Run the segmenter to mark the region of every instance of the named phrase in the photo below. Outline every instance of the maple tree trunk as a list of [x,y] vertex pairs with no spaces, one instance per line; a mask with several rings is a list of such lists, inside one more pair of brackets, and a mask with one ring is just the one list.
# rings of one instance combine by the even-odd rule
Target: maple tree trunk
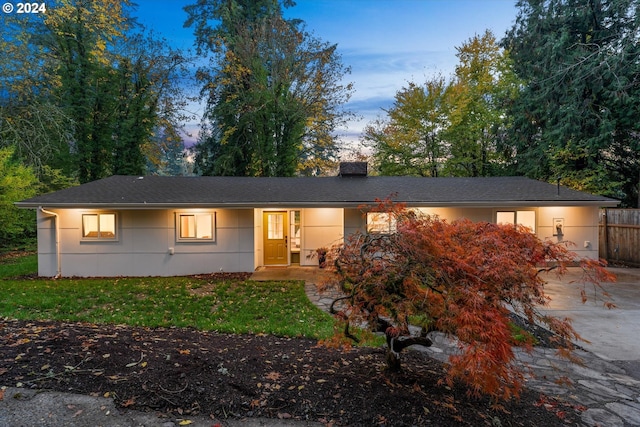
[[388,347],[386,354],[387,371],[396,373],[401,371],[401,363],[399,353],[395,353]]
[[433,344],[429,338],[421,336],[416,337],[412,336],[399,336],[395,335],[394,331],[398,331],[394,328],[388,328],[385,333],[388,345],[386,357],[387,367],[388,371],[393,372],[401,372],[401,364],[400,355],[401,351],[407,347],[414,345],[420,345],[425,347],[429,347]]

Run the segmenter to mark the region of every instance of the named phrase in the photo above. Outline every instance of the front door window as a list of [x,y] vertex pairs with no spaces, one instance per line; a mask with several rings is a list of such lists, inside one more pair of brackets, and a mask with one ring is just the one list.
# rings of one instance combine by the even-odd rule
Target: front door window
[[287,212],[263,212],[264,240],[264,265],[284,265],[288,264],[288,257]]

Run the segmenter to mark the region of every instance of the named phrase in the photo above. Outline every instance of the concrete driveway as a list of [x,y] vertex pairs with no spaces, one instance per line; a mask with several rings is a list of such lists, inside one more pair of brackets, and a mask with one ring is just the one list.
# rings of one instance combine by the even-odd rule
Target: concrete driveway
[[[590,343],[578,342],[580,346],[603,359],[613,361],[640,361],[640,269],[626,268],[609,268],[617,277],[617,282],[604,284],[603,288],[611,294],[612,302],[618,307],[611,309],[604,308],[604,299],[596,292],[593,286],[580,281],[580,268],[570,268],[570,272],[559,281],[553,272],[547,273],[543,276],[548,282],[544,290],[551,298],[550,304],[542,310],[557,317],[570,317],[575,330]],[[583,288],[590,299],[583,305],[580,292]]]

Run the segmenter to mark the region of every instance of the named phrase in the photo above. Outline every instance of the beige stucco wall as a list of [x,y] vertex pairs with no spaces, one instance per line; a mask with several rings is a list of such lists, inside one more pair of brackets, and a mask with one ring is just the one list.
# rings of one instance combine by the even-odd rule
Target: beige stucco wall
[[[50,210],[59,214],[61,271],[63,276],[168,276],[194,274],[222,271],[250,271],[253,266],[253,215],[251,209],[224,210],[210,210],[216,214],[216,241],[202,242],[180,242],[176,240],[175,223],[176,212],[189,212],[189,210],[164,210],[116,211],[117,219],[118,237],[116,241],[83,241],[81,237],[81,224],[82,214],[92,212],[87,210]],[[39,275],[44,276],[55,276],[57,269],[54,220],[52,216],[38,212]]]

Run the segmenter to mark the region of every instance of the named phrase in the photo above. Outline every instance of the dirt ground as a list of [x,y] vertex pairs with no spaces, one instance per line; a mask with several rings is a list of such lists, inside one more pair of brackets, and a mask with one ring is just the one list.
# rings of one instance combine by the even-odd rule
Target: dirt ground
[[314,340],[263,335],[233,335],[179,328],[142,328],[112,325],[0,319],[0,386],[68,392],[109,397],[124,408],[173,416],[202,415],[217,419],[264,418],[310,420],[333,426],[541,426],[565,426],[577,424],[579,408],[570,407],[550,397],[525,390],[520,400],[496,406],[489,401],[468,398],[464,387],[449,388],[441,383],[445,366],[423,352],[409,351],[402,355],[403,373],[391,374],[385,371],[384,348],[358,348],[346,351],[319,346]]
[[573,426],[578,418],[577,410],[535,393],[525,392],[520,401],[507,404],[502,408],[493,408],[489,401],[468,399],[463,387],[452,389],[438,383],[444,374],[442,364],[417,351],[410,351],[403,358],[404,373],[392,375],[384,372],[384,349],[360,348],[346,352],[319,346],[314,340],[271,336],[227,335],[180,328],[158,329],[41,321],[18,321],[5,319],[0,321],[0,385],[52,390],[110,397],[121,407],[170,415],[206,414],[217,419],[259,417],[318,421],[328,426],[434,426]]

